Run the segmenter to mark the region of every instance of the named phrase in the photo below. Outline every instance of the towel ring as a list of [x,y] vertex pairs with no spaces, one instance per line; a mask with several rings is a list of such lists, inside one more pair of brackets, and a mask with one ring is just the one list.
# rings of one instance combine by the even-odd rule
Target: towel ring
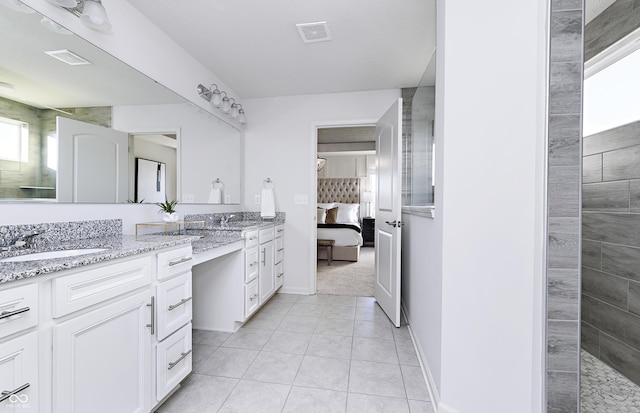
[[273,189],[274,187],[274,182],[269,178],[267,178],[267,179],[263,181],[262,186],[263,189]]

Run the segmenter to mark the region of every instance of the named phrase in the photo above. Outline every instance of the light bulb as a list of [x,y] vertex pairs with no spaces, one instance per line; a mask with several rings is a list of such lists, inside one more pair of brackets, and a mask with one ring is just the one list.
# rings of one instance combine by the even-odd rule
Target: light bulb
[[84,0],[83,11],[79,19],[88,27],[98,31],[107,33],[111,31],[111,25],[107,16],[106,11],[99,0]]
[[224,113],[228,113],[230,110],[230,102],[229,98],[225,96],[222,100],[222,103],[221,108]]
[[239,113],[239,109],[237,104],[235,103],[234,103],[231,105],[230,112],[231,117],[235,118],[238,117]]
[[212,102],[214,106],[219,107],[220,107],[222,100],[221,95],[221,91],[216,87],[214,91],[213,89],[212,96]]
[[238,119],[241,124],[246,124],[246,122],[247,122],[245,113],[244,109],[240,109],[239,112],[239,119]]

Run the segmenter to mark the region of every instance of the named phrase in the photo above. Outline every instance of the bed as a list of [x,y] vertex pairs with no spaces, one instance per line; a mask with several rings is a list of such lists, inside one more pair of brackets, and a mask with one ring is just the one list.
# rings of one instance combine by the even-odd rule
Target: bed
[[[317,191],[318,215],[317,239],[334,240],[332,260],[358,261],[360,248],[363,243],[362,232],[360,222],[360,178],[319,178]],[[327,259],[327,249],[321,248],[318,252],[318,259]]]

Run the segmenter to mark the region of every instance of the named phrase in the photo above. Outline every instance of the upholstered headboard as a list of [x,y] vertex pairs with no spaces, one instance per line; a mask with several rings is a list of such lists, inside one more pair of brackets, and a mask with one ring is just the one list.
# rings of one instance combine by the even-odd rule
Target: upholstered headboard
[[360,178],[318,178],[317,191],[317,203],[324,203],[335,202],[346,203],[360,203]]

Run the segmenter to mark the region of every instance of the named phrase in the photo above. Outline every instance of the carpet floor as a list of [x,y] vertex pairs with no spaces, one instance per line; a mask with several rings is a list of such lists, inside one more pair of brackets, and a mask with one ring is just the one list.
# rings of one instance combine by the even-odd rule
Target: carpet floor
[[332,265],[328,267],[326,259],[317,261],[317,281],[316,286],[318,294],[342,295],[355,296],[363,296],[370,297],[374,296],[375,260],[375,248],[371,247],[361,247],[360,254],[358,262],[340,261],[332,261]]

